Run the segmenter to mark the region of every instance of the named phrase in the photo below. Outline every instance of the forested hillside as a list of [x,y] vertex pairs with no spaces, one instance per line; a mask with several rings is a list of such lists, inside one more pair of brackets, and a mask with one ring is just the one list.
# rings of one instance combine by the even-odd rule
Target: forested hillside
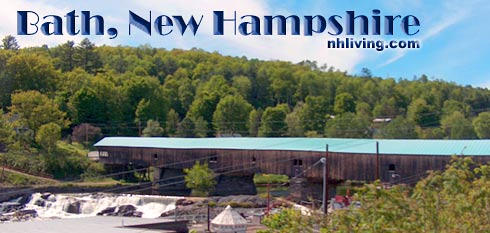
[[3,146],[17,144],[17,148],[33,146],[46,147],[54,144],[59,137],[48,136],[60,132],[63,137],[82,142],[92,142],[104,135],[206,137],[236,134],[243,136],[290,137],[407,138],[449,138],[453,139],[490,138],[490,90],[465,86],[440,80],[430,80],[426,76],[404,79],[372,77],[368,69],[357,75],[348,74],[327,66],[308,61],[297,64],[280,61],[263,61],[241,57],[231,57],[196,49],[187,51],[176,49],[170,51],[145,45],[137,47],[123,47],[97,46],[86,39],[77,44],[70,41],[54,47],[19,48],[14,37],[7,36],[3,40],[3,48],[0,52],[0,104],[4,113],[0,125],[0,142]]

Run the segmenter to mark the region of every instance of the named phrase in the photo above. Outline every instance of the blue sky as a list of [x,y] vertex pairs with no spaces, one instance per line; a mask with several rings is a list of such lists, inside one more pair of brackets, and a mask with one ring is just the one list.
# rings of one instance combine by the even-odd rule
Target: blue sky
[[[63,15],[72,10],[89,10],[94,14],[103,16],[107,27],[116,27],[119,31],[119,36],[111,41],[107,36],[90,36],[89,38],[97,44],[137,46],[143,44],[148,44],[154,47],[171,49],[176,48],[190,49],[194,47],[227,55],[238,56],[268,60],[285,60],[293,62],[310,59],[357,75],[363,67],[371,69],[374,76],[412,79],[425,73],[429,78],[442,79],[464,85],[490,87],[490,32],[487,25],[490,15],[490,5],[483,0],[455,1],[457,0],[435,1],[414,0],[410,1],[394,0],[374,0],[370,1],[352,0],[319,1],[275,0],[268,1],[258,0],[239,0],[231,1],[209,0],[194,1],[184,0],[157,0],[135,1],[128,0],[80,1],[18,0],[3,4],[0,10],[0,35],[4,36],[10,34],[16,36],[21,46],[32,46],[46,44],[51,46],[71,40],[80,41],[83,36],[45,36],[39,33],[32,36],[17,36],[17,21],[16,14],[18,10],[29,10],[37,12],[41,17],[50,14]],[[368,49],[327,49],[326,41],[333,38],[323,34],[311,37],[299,36],[262,36],[250,37],[230,35],[214,36],[212,11],[221,10],[231,16],[235,10],[239,15],[252,14],[257,16],[272,15],[322,15],[326,17],[336,14],[345,16],[345,11],[352,10],[359,14],[370,16],[373,9],[381,9],[381,15],[415,15],[420,21],[420,32],[414,36],[403,36],[399,31],[393,36],[368,36],[367,39],[377,39],[389,40],[394,39],[419,40],[423,46],[419,49],[407,50],[385,50],[381,52]],[[185,19],[192,15],[199,17],[203,14],[203,21],[195,37],[188,32],[183,36],[174,32],[169,36],[147,35],[138,31],[128,36],[128,13],[129,9],[142,16],[148,16],[151,10],[153,18],[159,15],[182,15]],[[395,30],[399,30],[399,25],[395,23]]]

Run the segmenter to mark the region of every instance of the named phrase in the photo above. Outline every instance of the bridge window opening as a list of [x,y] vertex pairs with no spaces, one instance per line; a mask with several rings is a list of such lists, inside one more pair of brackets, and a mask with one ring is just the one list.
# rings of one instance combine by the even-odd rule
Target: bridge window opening
[[396,167],[395,164],[389,164],[389,169],[387,170],[394,172]]
[[293,165],[296,166],[302,166],[303,164],[301,159],[294,159],[293,161]]
[[156,160],[158,159],[158,154],[153,154],[153,159]]
[[99,151],[99,157],[108,157],[109,155],[107,151]]
[[255,165],[256,163],[256,157],[252,157],[252,165]]
[[217,163],[218,161],[218,157],[216,156],[211,156],[209,159],[209,163]]

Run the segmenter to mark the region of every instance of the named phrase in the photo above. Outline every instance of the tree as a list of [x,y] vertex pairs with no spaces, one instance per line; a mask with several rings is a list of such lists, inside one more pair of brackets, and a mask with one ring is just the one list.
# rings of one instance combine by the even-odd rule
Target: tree
[[216,184],[215,175],[213,171],[209,168],[207,163],[202,164],[197,160],[192,168],[184,168],[186,187],[192,189],[193,195],[198,196],[208,196],[212,192],[213,192]]
[[260,109],[255,110],[255,109],[251,111],[248,120],[248,122],[249,136],[256,137],[258,134],[260,123],[261,118],[263,113],[263,110],[259,108]]
[[101,98],[97,92],[91,88],[87,87],[83,87],[83,88],[79,90],[70,98],[69,103],[70,109],[73,122],[77,124],[85,122],[94,122],[98,123],[100,122],[104,122],[108,120],[106,110],[107,112],[107,100]]
[[63,128],[67,126],[69,122],[66,118],[66,113],[62,112],[56,103],[45,95],[42,94],[37,91],[28,91],[26,92],[20,92],[12,95],[12,103],[10,115],[18,119],[13,124],[17,127],[26,127],[36,133],[41,126],[50,123],[54,123]]
[[376,130],[374,134],[374,138],[387,139],[413,139],[417,138],[416,127],[415,123],[409,120],[402,116],[398,116],[390,122],[382,127]]
[[102,63],[100,59],[100,57],[98,53],[95,49],[95,44],[91,43],[89,39],[85,38],[79,44],[76,48],[73,57],[76,66],[85,69],[88,73],[92,73],[92,74],[96,73],[97,69],[101,68],[102,67]]
[[10,35],[6,35],[2,40],[2,43],[1,48],[3,48],[5,50],[17,50],[21,47],[18,44],[17,40],[14,36]]
[[163,135],[164,129],[161,127],[159,122],[150,119],[150,120],[147,121],[147,125],[143,131],[143,133],[142,131],[144,137],[158,137]]
[[221,99],[217,106],[213,116],[213,122],[220,134],[224,134],[228,133],[232,135],[235,133],[245,134],[248,132],[247,123],[248,118],[253,108],[241,95],[237,95],[233,96],[229,95]]
[[294,232],[310,233],[314,232],[314,225],[318,222],[312,215],[308,216],[303,214],[300,210],[290,209],[285,209],[276,214],[269,215],[264,218],[263,223],[264,225],[273,230],[274,231],[264,231],[268,233],[277,232],[283,233]]
[[376,104],[373,110],[373,116],[376,117],[384,117],[382,118],[391,117],[395,117],[399,112],[396,105],[396,101],[394,97],[390,98],[383,98],[380,103]]
[[202,138],[207,136],[208,132],[208,122],[202,117],[200,116],[196,118],[192,118],[192,120],[194,124],[194,136]]
[[355,102],[354,98],[351,94],[347,93],[340,93],[342,94],[338,94],[335,98],[334,111],[336,114],[341,114],[349,112],[353,113],[354,111],[355,113]]
[[286,115],[285,121],[287,125],[287,132],[288,136],[293,137],[303,137],[304,135],[304,129],[301,123],[300,117],[297,115],[299,115],[297,111],[294,111]]
[[464,114],[465,117],[469,117],[471,112],[471,107],[467,104],[459,101],[453,100],[446,100],[445,102],[444,100],[442,111],[443,115],[449,115],[457,111]]
[[326,98],[322,96],[307,96],[304,104],[301,110],[298,112],[300,121],[305,131],[315,131],[323,133],[326,120],[328,116],[328,103]]
[[490,232],[490,212],[488,195],[490,195],[490,165],[476,164],[470,157],[460,158],[453,157],[444,171],[430,171],[427,177],[418,182],[414,188],[396,185],[388,189],[383,188],[379,182],[368,184],[358,189],[353,198],[360,206],[351,205],[348,209],[335,211],[326,217],[312,211],[307,215],[303,215],[297,210],[287,209],[265,218],[264,223],[271,230],[266,232]]
[[83,123],[73,128],[72,137],[71,136],[72,141],[73,141],[85,144],[87,146],[88,146],[100,139],[103,136],[101,128],[93,126],[87,123]]
[[263,114],[262,113],[261,123],[258,134],[260,136],[273,137],[277,137],[284,136],[287,132],[287,125],[285,121],[287,115],[289,111],[289,108],[287,104],[280,104],[274,107],[270,107],[266,108]]
[[48,93],[54,91],[55,87],[55,81],[58,75],[49,59],[43,56],[37,54],[21,53],[22,54],[15,55],[9,58],[5,72],[10,81],[8,85],[12,88],[7,93],[11,93],[14,91],[19,91],[36,90],[42,93]]
[[360,116],[356,116],[354,113],[348,112],[341,115],[337,116],[333,119],[327,121],[325,128],[325,136],[330,137],[337,138],[335,137],[344,138],[369,138],[371,133],[369,127],[370,123],[368,118]]
[[425,99],[419,98],[414,101],[409,105],[407,115],[408,119],[413,121],[422,127],[426,127],[431,126],[438,125],[439,121],[439,117],[437,112],[433,111],[435,110],[433,106],[428,105]]
[[11,142],[12,129],[10,125],[7,120],[5,120],[3,116],[0,116],[0,152],[2,152],[6,150],[8,146]]
[[472,124],[477,134],[480,139],[486,139],[490,138],[490,112],[482,112],[475,118],[473,120]]
[[174,136],[176,135],[179,123],[179,118],[178,113],[173,109],[169,109],[171,110],[167,113],[166,126],[166,133],[170,136]]
[[177,134],[177,136],[182,137],[187,137],[187,138],[196,136],[195,135],[194,131],[195,129],[195,125],[193,121],[190,117],[185,117],[180,123],[178,127]]
[[[187,116],[193,118],[198,118],[200,115],[208,124],[208,129],[212,129],[213,116],[217,106],[222,97],[229,95],[233,95],[234,90],[230,88],[223,76],[212,76],[211,79],[204,84],[200,87],[196,96],[187,113]],[[212,135],[212,130],[211,132],[207,135]]]
[[45,149],[49,152],[52,152],[56,147],[57,141],[61,139],[61,127],[57,124],[53,123],[49,123],[41,126],[37,132],[35,137],[36,141],[41,147]]
[[60,68],[62,72],[66,72],[71,71],[73,70],[75,66],[75,62],[74,58],[76,50],[74,41],[67,41],[67,42],[58,46],[54,48],[53,49],[53,56],[55,59],[54,63],[55,63],[56,68]]
[[234,77],[233,78],[233,87],[237,89],[238,93],[242,96],[248,101],[250,99],[250,95],[252,87],[252,83],[248,77],[244,76],[236,76]]
[[465,118],[462,112],[456,111],[451,114],[443,117],[441,120],[441,127],[445,132],[449,139],[471,139],[476,138],[476,134],[473,128],[471,121]]

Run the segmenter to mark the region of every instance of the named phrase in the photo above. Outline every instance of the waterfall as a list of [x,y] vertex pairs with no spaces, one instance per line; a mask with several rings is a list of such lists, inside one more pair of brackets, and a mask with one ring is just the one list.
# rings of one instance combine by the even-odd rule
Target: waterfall
[[147,195],[113,194],[46,194],[36,193],[31,195],[31,200],[27,203],[25,209],[32,209],[37,211],[39,218],[74,218],[94,216],[106,209],[111,207],[115,208],[114,211],[118,211],[119,207],[129,205],[134,206],[137,212],[141,213],[143,218],[157,218],[164,212],[175,209],[176,202],[180,197],[157,196]]

